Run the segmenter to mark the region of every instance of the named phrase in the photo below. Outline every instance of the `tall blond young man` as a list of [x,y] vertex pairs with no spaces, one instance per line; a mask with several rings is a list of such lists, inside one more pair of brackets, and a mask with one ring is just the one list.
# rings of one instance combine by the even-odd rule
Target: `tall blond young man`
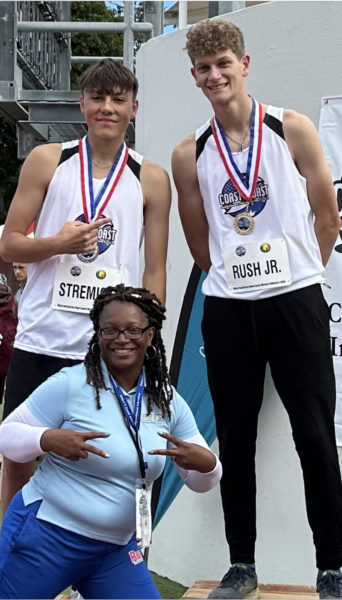
[[[6,261],[30,263],[27,283],[24,290],[14,351],[7,379],[4,416],[8,414],[30,395],[32,391],[48,377],[63,367],[79,362],[84,358],[91,332],[91,324],[88,313],[95,297],[102,287],[122,282],[132,286],[140,285],[139,264],[139,249],[144,236],[144,269],[141,283],[165,302],[166,284],[166,261],[170,199],[169,177],[162,168],[128,148],[124,142],[126,129],[138,110],[138,83],[133,73],[115,61],[106,59],[86,70],[80,79],[81,93],[80,107],[88,125],[88,133],[82,140],[39,146],[30,153],[23,165],[17,189],[8,214],[2,238],[3,257]],[[2,486],[2,508],[4,512],[14,493],[27,482],[34,469],[34,463],[18,464],[5,459]],[[36,222],[34,239],[25,236],[31,222]]]
[[219,20],[207,20],[190,28],[187,34],[187,50],[192,63],[191,71],[197,85],[211,103],[215,116],[174,149],[173,172],[179,196],[179,210],[186,238],[194,260],[208,274],[203,284],[205,299],[202,326],[209,382],[214,405],[223,473],[221,488],[226,534],[232,566],[208,598],[232,598],[257,597],[257,577],[255,568],[256,504],[255,454],[258,414],[262,403],[265,369],[268,362],[276,388],[289,415],[296,447],[302,465],[308,519],[313,532],[318,572],[317,587],[321,598],[342,597],[342,488],[334,431],[335,385],[330,347],[328,310],[321,291],[325,265],[331,253],[340,226],[334,189],[315,128],[306,116],[257,102],[246,92],[245,81],[249,71],[250,57],[245,52],[242,31],[232,23]]

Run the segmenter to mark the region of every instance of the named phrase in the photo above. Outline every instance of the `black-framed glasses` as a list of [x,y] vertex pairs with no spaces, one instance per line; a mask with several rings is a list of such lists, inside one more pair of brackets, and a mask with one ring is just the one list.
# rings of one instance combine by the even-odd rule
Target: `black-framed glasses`
[[152,326],[148,324],[145,328],[141,328],[133,326],[124,329],[112,328],[104,328],[99,330],[103,338],[109,340],[114,340],[118,338],[122,332],[127,339],[132,340],[137,340],[141,338],[144,332],[148,330]]

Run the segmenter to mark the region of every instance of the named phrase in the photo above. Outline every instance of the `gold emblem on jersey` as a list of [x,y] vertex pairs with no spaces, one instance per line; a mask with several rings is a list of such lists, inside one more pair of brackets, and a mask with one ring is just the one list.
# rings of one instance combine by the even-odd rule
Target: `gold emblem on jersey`
[[269,252],[271,249],[271,245],[268,243],[263,243],[262,245],[261,243],[260,250],[264,253]]

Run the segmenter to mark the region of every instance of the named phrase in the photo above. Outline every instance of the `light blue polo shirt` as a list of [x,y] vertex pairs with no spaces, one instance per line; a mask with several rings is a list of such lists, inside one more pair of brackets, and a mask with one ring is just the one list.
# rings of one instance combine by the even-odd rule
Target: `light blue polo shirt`
[[[137,452],[122,415],[117,398],[112,391],[106,366],[102,361],[102,366],[107,390],[101,390],[101,410],[96,408],[94,388],[86,383],[86,371],[83,364],[61,370],[38,387],[26,401],[27,406],[38,420],[44,425],[51,428],[72,429],[78,431],[104,431],[110,433],[109,437],[89,440],[89,444],[97,446],[109,454],[111,458],[105,458],[89,453],[88,458],[74,462],[49,452],[33,476],[23,489],[24,505],[43,499],[37,517],[77,533],[94,539],[122,545],[127,543],[135,531],[135,482],[141,478]],[[171,406],[171,419],[164,418],[160,409],[154,406],[152,414],[147,415],[147,395],[143,397],[140,432],[144,452],[165,447],[167,442],[158,435],[157,431],[166,431],[184,440],[199,432],[191,411],[182,397],[175,390]],[[166,457],[149,455],[146,481],[152,483],[162,472]],[[125,395],[133,408],[135,393],[134,389]]]

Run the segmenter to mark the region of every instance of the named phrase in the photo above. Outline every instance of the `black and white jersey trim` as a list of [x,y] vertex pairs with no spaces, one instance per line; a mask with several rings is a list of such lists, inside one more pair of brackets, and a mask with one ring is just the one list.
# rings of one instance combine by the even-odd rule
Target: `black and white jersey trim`
[[140,181],[140,175],[141,165],[130,155],[129,154],[127,161],[127,165],[131,170],[138,180]]
[[285,138],[283,130],[283,123],[275,117],[267,113],[266,112],[264,119],[264,124],[268,126],[271,129],[278,135],[283,139],[285,140]]
[[66,148],[62,150],[61,156],[59,161],[58,166],[70,158],[79,151],[78,145],[76,145],[70,148]]
[[197,161],[201,154],[205,146],[207,140],[212,134],[212,129],[210,125],[209,126],[201,135],[197,140],[196,143],[196,161]]
[[[79,152],[78,144],[70,148],[66,148],[62,150],[61,156],[59,161],[58,166],[70,158],[75,154]],[[138,180],[140,181],[140,173],[141,165],[129,154],[127,161],[127,165]]]

